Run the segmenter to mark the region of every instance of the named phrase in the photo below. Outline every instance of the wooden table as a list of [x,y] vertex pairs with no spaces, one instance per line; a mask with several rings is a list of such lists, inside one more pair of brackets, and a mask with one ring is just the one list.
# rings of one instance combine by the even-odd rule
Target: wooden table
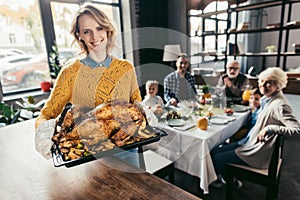
[[35,150],[34,145],[34,119],[0,128],[0,186],[0,195],[1,199],[89,199],[166,199],[176,199],[180,200],[185,199],[199,199],[191,194],[157,177],[125,163],[114,157],[108,157],[82,164],[71,168],[61,167],[54,167],[51,159],[47,160],[43,159]]

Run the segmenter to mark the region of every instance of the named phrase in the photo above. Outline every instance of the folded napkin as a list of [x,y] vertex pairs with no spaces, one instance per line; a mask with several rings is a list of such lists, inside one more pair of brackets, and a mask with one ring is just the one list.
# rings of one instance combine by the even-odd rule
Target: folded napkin
[[188,123],[188,124],[183,125],[185,126],[172,127],[175,129],[184,131],[192,128],[196,126],[196,125],[192,123]]

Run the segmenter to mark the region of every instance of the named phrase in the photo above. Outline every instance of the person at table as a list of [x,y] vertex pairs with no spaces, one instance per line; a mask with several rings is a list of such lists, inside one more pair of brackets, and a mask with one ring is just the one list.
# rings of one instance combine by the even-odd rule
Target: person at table
[[75,15],[71,27],[71,33],[74,37],[74,42],[79,45],[85,57],[63,68],[57,78],[53,89],[47,101],[42,109],[40,114],[36,120],[35,127],[36,134],[35,139],[35,148],[44,158],[50,158],[50,150],[52,143],[51,138],[53,134],[56,121],[56,119],[61,113],[65,105],[70,102],[74,105],[79,105],[94,108],[100,104],[116,99],[121,100],[126,100],[129,102],[142,101],[134,67],[129,61],[123,59],[119,59],[109,54],[115,45],[115,40],[116,30],[111,22],[104,12],[89,4],[84,4]]
[[250,83],[248,79],[245,75],[240,72],[241,68],[241,67],[238,61],[235,60],[230,62],[226,65],[226,73],[224,74],[219,78],[217,86],[225,89],[226,99],[227,97],[227,102],[230,104],[240,104],[242,101],[242,95],[243,91]]
[[155,80],[148,80],[145,85],[146,90],[146,94],[144,100],[143,99],[143,104],[157,115],[162,114],[164,106],[164,104],[163,100],[158,94],[158,90],[159,82]]
[[195,79],[188,71],[190,64],[187,56],[183,55],[179,55],[176,61],[176,71],[172,72],[165,77],[164,82],[164,98],[167,103],[167,105],[177,106],[180,100],[195,99],[196,97]]
[[[263,96],[260,101],[261,105],[258,111],[259,112],[256,123],[245,138],[239,141],[218,147],[213,149],[211,152],[212,159],[216,173],[222,175],[226,180],[226,172],[225,167],[227,163],[232,163],[250,166],[262,169],[267,169],[271,159],[272,153],[270,150],[274,144],[276,137],[280,134],[286,137],[300,137],[300,122],[293,113],[292,108],[282,91],[282,89],[286,87],[287,81],[287,75],[283,70],[277,67],[270,67],[259,74],[259,79],[258,81],[259,89]],[[220,178],[217,182],[220,182]]]
[[261,92],[260,92],[259,88],[255,88],[251,90],[250,94],[249,105],[251,108],[251,112],[249,115],[249,116],[241,129],[230,138],[230,140],[231,142],[239,140],[245,137],[249,131],[255,124],[256,123],[258,114],[260,110],[260,100],[262,96]]

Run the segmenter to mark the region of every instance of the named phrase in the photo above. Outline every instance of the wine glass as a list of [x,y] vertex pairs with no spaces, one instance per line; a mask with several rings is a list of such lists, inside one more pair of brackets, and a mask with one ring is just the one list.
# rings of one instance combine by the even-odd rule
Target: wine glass
[[219,103],[219,107],[222,108],[223,108],[223,101],[224,97],[223,99],[225,92],[223,87],[219,87],[217,86],[214,91],[215,94]]

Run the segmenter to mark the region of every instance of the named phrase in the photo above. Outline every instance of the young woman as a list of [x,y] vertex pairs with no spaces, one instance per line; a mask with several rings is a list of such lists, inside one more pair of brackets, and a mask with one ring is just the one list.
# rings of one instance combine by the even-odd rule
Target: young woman
[[100,10],[90,4],[85,4],[76,13],[72,23],[71,33],[74,37],[74,43],[78,43],[85,57],[62,69],[57,79],[53,89],[35,124],[36,129],[35,146],[37,151],[46,158],[50,158],[50,150],[52,143],[51,138],[54,131],[55,120],[61,113],[65,105],[70,102],[74,105],[81,105],[93,108],[100,104],[113,100],[126,100],[130,102],[138,101],[142,100],[140,93],[134,68],[132,64],[126,60],[115,58],[109,54],[114,45],[115,29],[107,16]]

